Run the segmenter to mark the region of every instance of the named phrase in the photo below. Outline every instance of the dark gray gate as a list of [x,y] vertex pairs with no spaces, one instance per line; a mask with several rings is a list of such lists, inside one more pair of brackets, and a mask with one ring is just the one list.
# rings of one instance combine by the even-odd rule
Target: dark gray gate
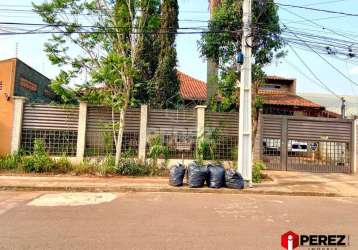
[[294,171],[327,172],[332,172],[351,173],[353,163],[353,122],[350,120],[304,117],[284,116],[263,115],[263,146],[262,159],[266,164],[268,169]]

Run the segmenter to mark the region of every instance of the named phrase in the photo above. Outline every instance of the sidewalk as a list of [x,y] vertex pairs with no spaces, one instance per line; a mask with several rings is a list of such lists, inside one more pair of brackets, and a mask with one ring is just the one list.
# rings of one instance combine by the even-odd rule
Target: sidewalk
[[358,175],[332,174],[319,174],[294,172],[264,171],[274,180],[264,182],[260,184],[255,184],[253,188],[249,188],[242,190],[234,190],[225,188],[217,189],[213,189],[205,187],[196,189],[190,188],[186,185],[182,187],[172,187],[168,185],[168,177],[162,177],[97,177],[59,176],[22,176],[18,175],[6,176],[0,176],[0,190],[23,190],[46,191],[78,191],[101,192],[181,192],[204,193],[224,193],[239,194],[248,193],[278,195],[328,196],[343,196],[358,197]]

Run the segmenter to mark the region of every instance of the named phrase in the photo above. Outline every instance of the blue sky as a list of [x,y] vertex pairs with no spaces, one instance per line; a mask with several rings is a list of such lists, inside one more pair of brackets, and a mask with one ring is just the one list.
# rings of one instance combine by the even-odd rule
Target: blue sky
[[[51,65],[43,51],[43,44],[50,37],[46,35],[25,35],[20,36],[0,36],[0,59],[15,57],[16,43],[18,44],[18,57],[42,73],[51,78],[55,76],[59,69]],[[198,49],[197,42],[200,38],[200,35],[179,35],[177,39],[178,61],[178,66],[180,70],[188,74],[205,81],[206,79],[206,64],[203,58],[201,58]],[[345,79],[336,72],[326,63],[315,54],[297,49],[297,51],[304,60],[326,85],[339,95],[358,95],[358,88]],[[312,78],[308,72],[292,51],[287,46],[288,54],[283,60],[275,61],[269,66],[264,69],[269,74],[291,77],[296,78],[299,92],[329,93],[321,88],[310,79],[306,79],[306,77],[291,66],[293,65]],[[290,8],[290,10],[308,19],[329,18],[315,22],[327,28],[331,28],[339,32],[349,33],[349,36],[358,41],[358,17],[340,16],[336,14],[329,14],[311,11],[294,9]],[[181,27],[206,26],[205,22],[183,21],[186,20],[207,20],[209,16],[207,0],[179,0]],[[358,7],[357,0],[280,0],[279,3],[302,5],[307,5],[311,7],[339,11],[354,13],[358,13]],[[2,10],[0,13],[0,22],[30,22],[37,23],[42,21],[33,14],[18,12],[9,13]],[[297,30],[303,30],[312,29],[308,22],[302,22],[302,19],[280,8],[279,13],[281,20]],[[343,62],[330,57],[325,57],[332,63],[355,82],[358,82],[358,63],[355,65],[348,62]],[[14,0],[0,3],[0,9],[6,9],[11,8],[20,9],[24,9],[32,3],[28,0]],[[334,36],[334,34],[325,33],[327,35]],[[43,2],[36,0],[37,3]]]

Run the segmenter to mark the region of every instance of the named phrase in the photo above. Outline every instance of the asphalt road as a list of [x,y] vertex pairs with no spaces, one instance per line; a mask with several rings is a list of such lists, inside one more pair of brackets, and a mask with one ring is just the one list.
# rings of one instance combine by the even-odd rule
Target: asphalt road
[[298,233],[339,234],[350,234],[350,247],[343,249],[358,249],[358,199],[346,198],[304,197],[249,195],[169,193],[120,193],[113,201],[95,205],[46,207],[42,206],[29,206],[28,202],[44,194],[39,192],[0,192],[0,249],[245,249],[271,249],[275,250],[280,249],[280,237],[282,233],[292,230]]

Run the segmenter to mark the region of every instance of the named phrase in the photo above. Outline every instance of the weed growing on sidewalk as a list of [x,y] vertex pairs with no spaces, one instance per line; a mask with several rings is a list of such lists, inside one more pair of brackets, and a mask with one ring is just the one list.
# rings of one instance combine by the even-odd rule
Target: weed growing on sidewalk
[[254,163],[252,173],[252,181],[255,183],[259,183],[262,181],[263,175],[262,177],[262,172],[260,172],[266,168],[265,164],[261,161],[258,161]]

